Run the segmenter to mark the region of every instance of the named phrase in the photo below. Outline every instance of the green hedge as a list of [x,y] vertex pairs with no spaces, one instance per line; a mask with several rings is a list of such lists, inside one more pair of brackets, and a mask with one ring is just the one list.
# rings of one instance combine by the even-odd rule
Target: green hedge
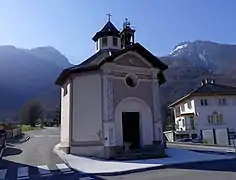
[[37,130],[44,129],[43,126],[37,126],[33,127],[29,125],[22,125],[21,128],[22,131],[24,131]]

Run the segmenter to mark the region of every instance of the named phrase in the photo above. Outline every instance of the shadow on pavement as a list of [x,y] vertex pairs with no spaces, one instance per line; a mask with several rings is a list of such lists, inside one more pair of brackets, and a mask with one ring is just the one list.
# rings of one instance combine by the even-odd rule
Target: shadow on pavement
[[3,152],[2,157],[4,157],[14,155],[18,155],[22,153],[22,150],[15,148],[10,147],[6,147],[4,151]]
[[181,169],[200,170],[209,171],[213,171],[230,172],[236,172],[236,159],[230,159],[228,160],[221,160],[205,162],[191,163],[179,165],[177,165],[170,168]]
[[[9,179],[9,180],[21,178],[19,179],[32,179],[37,180],[35,179],[41,180],[45,179],[46,180],[56,180],[54,179],[63,180],[77,179],[83,177],[85,177],[97,180],[95,179],[103,180],[102,178],[91,175],[86,174],[77,171],[73,169],[68,170],[71,172],[63,173],[60,169],[56,168],[55,167],[51,169],[50,166],[46,167],[39,167],[22,163],[18,162],[16,162],[4,159],[4,156],[2,160],[0,157],[0,179]],[[7,148],[9,149],[4,152],[5,156],[15,154],[21,153],[22,152],[18,149],[12,148]]]

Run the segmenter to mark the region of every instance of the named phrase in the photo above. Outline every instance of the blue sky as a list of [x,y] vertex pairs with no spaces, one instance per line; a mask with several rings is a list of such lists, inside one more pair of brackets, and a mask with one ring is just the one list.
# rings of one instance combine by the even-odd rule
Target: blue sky
[[107,21],[107,17],[105,14],[110,13],[113,15],[111,19],[114,25],[120,28],[125,18],[129,19],[132,25],[136,30],[136,40],[157,56],[162,56],[167,54],[172,50],[174,46],[183,41],[205,40],[209,40],[223,43],[236,44],[236,23],[235,25],[236,14],[235,10],[236,4],[236,0],[139,0],[26,0],[22,1],[18,0],[0,0],[0,45],[13,45],[23,48],[32,48],[40,46],[53,46],[67,56],[71,62],[75,64],[80,62],[94,53],[94,43],[91,38]]

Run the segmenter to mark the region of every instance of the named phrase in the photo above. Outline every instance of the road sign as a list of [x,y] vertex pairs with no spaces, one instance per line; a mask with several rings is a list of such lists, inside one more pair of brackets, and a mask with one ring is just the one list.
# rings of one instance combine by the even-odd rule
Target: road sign
[[230,130],[228,133],[230,139],[236,139],[236,131],[234,130]]

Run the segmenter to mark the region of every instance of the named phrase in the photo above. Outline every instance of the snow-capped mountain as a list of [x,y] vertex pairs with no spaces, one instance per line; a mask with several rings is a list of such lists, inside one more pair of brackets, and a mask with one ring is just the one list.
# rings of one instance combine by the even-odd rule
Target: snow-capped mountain
[[198,67],[206,67],[207,69],[216,73],[223,73],[226,71],[231,71],[236,69],[236,66],[232,66],[232,65],[236,65],[236,45],[231,45],[221,44],[213,42],[207,41],[195,41],[193,42],[183,42],[174,47],[170,54],[166,57],[164,58],[179,59],[185,59],[189,60],[192,65]]
[[236,45],[231,45],[221,44],[213,42],[207,41],[197,41],[191,42],[187,41],[179,44],[175,46],[171,52],[167,55],[160,59],[167,64],[168,64],[169,68],[164,72],[167,82],[162,86],[161,91],[163,110],[163,112],[167,112],[167,106],[171,103],[180,98],[199,86],[201,81],[206,78],[210,78],[215,79],[216,83],[228,85],[236,87]]

